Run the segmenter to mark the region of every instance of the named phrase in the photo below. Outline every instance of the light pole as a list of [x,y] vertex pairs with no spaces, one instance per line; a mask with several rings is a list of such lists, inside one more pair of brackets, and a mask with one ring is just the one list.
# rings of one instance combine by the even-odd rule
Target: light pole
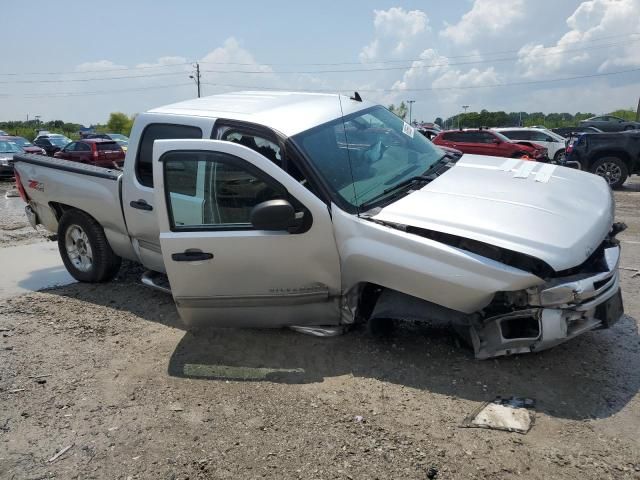
[[[467,109],[471,106],[467,105],[463,105],[462,107],[464,110],[464,114],[466,117]],[[458,117],[458,129],[460,129],[460,114]]]
[[415,104],[415,100],[408,100],[407,102],[409,105],[409,123],[411,126],[412,122],[412,106],[414,102]]

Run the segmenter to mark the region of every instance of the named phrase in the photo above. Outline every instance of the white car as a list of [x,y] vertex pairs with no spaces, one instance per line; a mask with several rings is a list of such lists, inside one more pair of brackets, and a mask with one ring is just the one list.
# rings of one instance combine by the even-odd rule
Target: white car
[[498,128],[492,129],[501,133],[510,139],[517,142],[529,142],[537,144],[547,148],[549,159],[559,162],[564,157],[566,146],[566,139],[559,135],[545,128],[521,127],[511,127],[509,128]]

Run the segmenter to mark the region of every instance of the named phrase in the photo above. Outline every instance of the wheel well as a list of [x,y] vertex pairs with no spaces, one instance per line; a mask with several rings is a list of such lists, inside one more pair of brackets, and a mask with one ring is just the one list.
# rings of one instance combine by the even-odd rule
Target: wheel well
[[357,321],[365,321],[369,319],[381,294],[385,287],[372,283],[365,282],[359,285],[359,293],[357,305]]
[[[49,205],[53,212],[57,221],[60,221],[64,213],[71,210],[75,210],[82,211],[82,210],[72,206],[61,203],[55,202],[49,202]],[[86,213],[88,212],[83,212]]]
[[602,159],[608,157],[615,157],[620,159],[626,164],[629,169],[631,169],[631,159],[628,153],[622,150],[606,150],[600,151],[591,155],[590,160],[590,164],[589,168],[593,167],[593,164]]

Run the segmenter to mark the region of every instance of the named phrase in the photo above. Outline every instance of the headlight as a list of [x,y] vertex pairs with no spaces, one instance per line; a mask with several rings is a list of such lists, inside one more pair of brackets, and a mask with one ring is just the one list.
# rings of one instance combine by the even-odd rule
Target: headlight
[[9,164],[9,159],[7,158],[0,158],[0,165],[3,166],[8,166]]

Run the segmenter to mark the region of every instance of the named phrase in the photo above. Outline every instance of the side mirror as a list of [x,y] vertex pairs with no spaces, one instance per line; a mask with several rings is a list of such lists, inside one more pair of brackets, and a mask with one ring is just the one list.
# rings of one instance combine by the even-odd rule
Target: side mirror
[[295,211],[293,207],[287,200],[281,199],[276,199],[263,202],[255,206],[250,213],[250,222],[256,229],[260,230],[275,231],[285,230],[295,225]]
[[498,145],[502,143],[502,141],[496,138],[494,139],[493,139],[492,143]]

